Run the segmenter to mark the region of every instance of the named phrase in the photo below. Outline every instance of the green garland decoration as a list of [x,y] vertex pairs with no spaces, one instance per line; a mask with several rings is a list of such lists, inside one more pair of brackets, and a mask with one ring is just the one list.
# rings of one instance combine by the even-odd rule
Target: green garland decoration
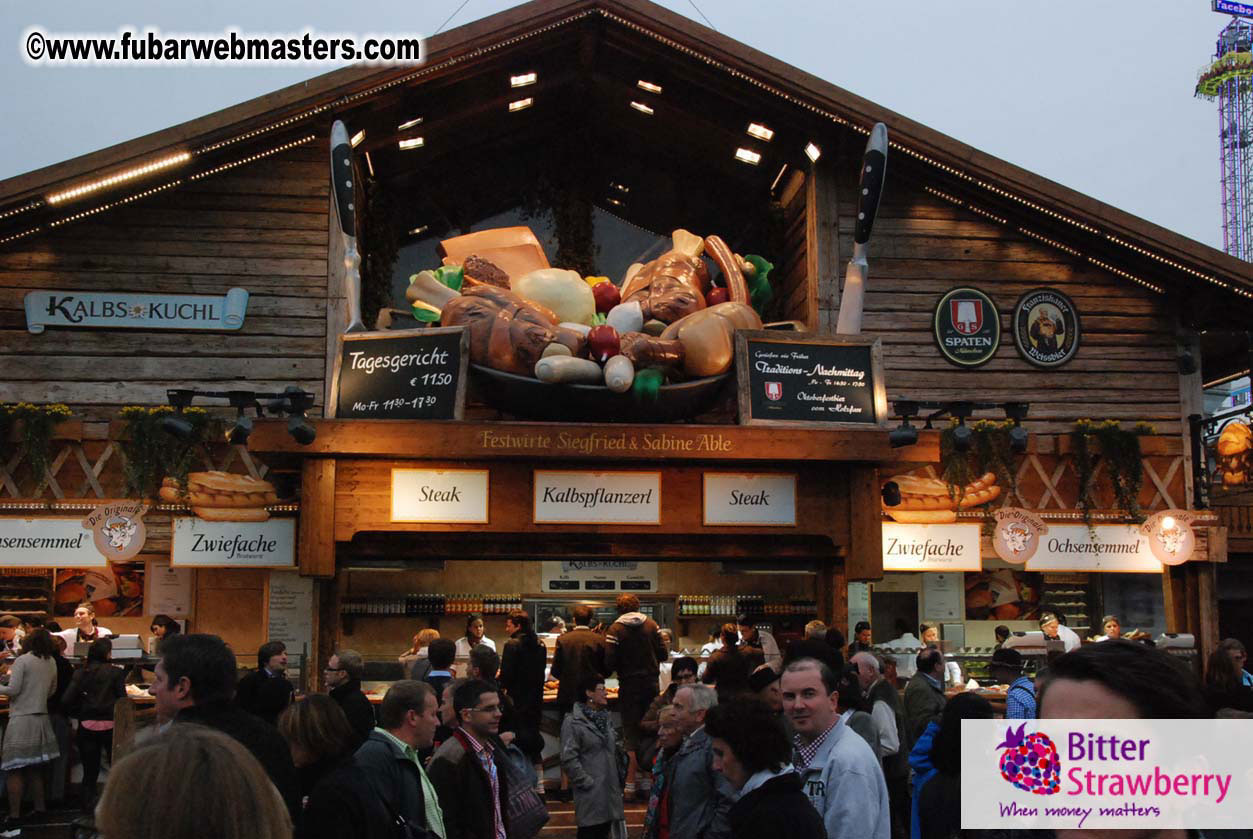
[[50,463],[50,443],[56,427],[73,416],[73,412],[67,405],[60,403],[37,405],[24,402],[3,406],[4,421],[0,424],[0,438],[7,442],[14,427],[20,429],[19,449],[34,475],[37,489],[41,486],[47,474]]
[[186,441],[165,433],[160,427],[161,419],[174,413],[174,409],[168,406],[147,407],[130,405],[121,411],[125,433],[120,445],[126,460],[124,473],[127,497],[148,498],[156,495],[164,478],[169,477],[176,481],[183,496],[187,491],[187,477],[198,457],[202,459],[207,455],[209,441],[221,438],[224,428],[222,421],[202,408],[190,407],[183,410],[182,415],[193,427]]
[[[1079,479],[1079,494],[1077,504],[1090,533],[1095,534],[1092,512],[1095,506],[1093,487],[1098,457],[1103,461],[1113,493],[1116,508],[1130,521],[1141,522],[1145,519],[1139,507],[1138,499],[1143,483],[1143,470],[1140,437],[1156,433],[1148,423],[1138,423],[1130,430],[1122,429],[1116,420],[1094,421],[1082,418],[1076,424],[1070,435],[1073,462]],[[1094,452],[1091,441],[1097,443]]]
[[[950,497],[956,500],[960,498],[965,487],[986,473],[992,472],[1007,495],[1016,492],[1016,466],[1009,436],[1013,421],[978,420],[969,425],[973,434],[972,444],[967,452],[958,452],[953,435],[958,423],[954,420],[940,434],[942,478],[948,485]],[[987,523],[992,521],[992,502],[982,505]]]

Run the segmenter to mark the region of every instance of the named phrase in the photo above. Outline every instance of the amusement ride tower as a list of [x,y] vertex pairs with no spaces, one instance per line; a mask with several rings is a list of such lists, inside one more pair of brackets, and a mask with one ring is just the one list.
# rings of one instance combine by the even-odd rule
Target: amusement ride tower
[[1219,35],[1213,61],[1203,70],[1197,83],[1195,95],[1218,102],[1224,248],[1227,253],[1247,261],[1253,261],[1253,50],[1253,22],[1248,16],[1253,14],[1253,6],[1214,0],[1213,10],[1234,15]]

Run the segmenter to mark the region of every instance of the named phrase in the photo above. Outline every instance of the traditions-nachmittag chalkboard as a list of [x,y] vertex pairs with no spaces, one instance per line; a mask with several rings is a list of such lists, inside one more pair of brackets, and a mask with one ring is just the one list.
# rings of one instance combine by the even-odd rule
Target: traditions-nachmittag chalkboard
[[826,425],[875,426],[886,420],[886,398],[881,373],[881,346],[879,340],[856,337],[833,337],[769,331],[738,331],[736,335],[740,420],[742,424],[807,422]]
[[463,327],[421,329],[404,332],[361,333],[341,336],[340,351],[336,361],[333,395],[337,418],[374,419],[462,419],[464,405],[467,356],[467,337]]

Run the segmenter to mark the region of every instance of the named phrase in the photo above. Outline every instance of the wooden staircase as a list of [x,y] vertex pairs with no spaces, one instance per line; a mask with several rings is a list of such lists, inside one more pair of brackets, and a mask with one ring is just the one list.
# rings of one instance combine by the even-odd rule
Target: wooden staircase
[[[577,828],[575,823],[574,806],[572,802],[556,802],[548,801],[550,820],[537,839],[575,839]],[[629,839],[641,839],[647,805],[644,802],[628,802],[624,805]]]

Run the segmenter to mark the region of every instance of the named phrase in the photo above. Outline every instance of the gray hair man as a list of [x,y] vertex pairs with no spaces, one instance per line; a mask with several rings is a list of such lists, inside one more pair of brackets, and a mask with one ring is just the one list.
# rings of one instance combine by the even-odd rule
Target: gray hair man
[[727,839],[731,834],[728,816],[736,791],[722,774],[714,770],[712,742],[704,728],[705,713],[718,703],[714,688],[704,685],[687,685],[676,691],[673,703],[676,725],[685,737],[672,762],[670,771],[670,835],[676,837],[702,837],[706,839]]
[[891,826],[893,839],[902,839],[909,835],[911,804],[908,788],[909,767],[907,750],[902,747],[905,726],[899,691],[886,678],[887,660],[874,653],[862,651],[855,654],[850,661],[857,667],[859,681],[864,693],[872,704],[871,716],[879,735],[879,746],[891,813]]

